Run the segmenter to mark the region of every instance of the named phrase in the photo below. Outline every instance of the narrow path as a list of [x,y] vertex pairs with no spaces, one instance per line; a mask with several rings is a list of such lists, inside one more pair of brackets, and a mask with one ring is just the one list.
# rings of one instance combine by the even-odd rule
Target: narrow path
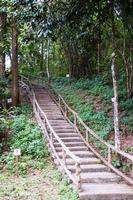
[[[122,181],[121,177],[112,172],[109,172],[108,168],[103,164],[101,162],[94,154],[86,145],[78,133],[74,129],[71,125],[65,118],[55,103],[51,98],[46,90],[38,87],[37,89],[36,86],[34,90],[38,102],[41,108],[46,115],[52,127],[57,134],[64,143],[69,149],[72,152],[82,160],[81,167],[81,190],[79,194],[81,200],[133,200],[133,189]],[[73,176],[75,174],[75,170],[73,161],[70,157],[66,157],[66,163],[67,167]],[[60,158],[63,162],[63,155],[61,147],[57,140],[54,140],[54,147]],[[57,160],[54,157],[54,161],[57,167],[61,169],[61,167]]]

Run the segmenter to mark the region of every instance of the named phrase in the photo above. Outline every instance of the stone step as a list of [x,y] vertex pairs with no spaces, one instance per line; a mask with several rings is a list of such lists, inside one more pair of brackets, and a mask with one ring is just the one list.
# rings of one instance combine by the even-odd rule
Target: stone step
[[50,120],[58,120],[59,119],[60,120],[65,118],[61,115],[62,116],[58,116],[54,115],[56,116],[49,115],[49,117],[47,114],[47,118]]
[[55,114],[51,113],[44,113],[48,116],[46,117],[63,117],[62,114],[58,113],[60,114],[53,113]]
[[67,124],[65,123],[70,124],[64,119],[58,120],[54,120],[50,119],[49,121],[52,125],[55,124],[64,125],[61,123],[64,123]]
[[79,138],[79,135],[76,133],[57,133],[57,135],[61,138],[74,137],[72,138],[76,137]]
[[51,102],[47,103],[43,104],[45,105],[40,105],[40,102],[39,104],[42,109],[44,108],[45,110],[46,107],[52,109],[53,108],[57,108],[56,104],[54,103],[49,103]]
[[58,129],[54,128],[54,129],[56,132],[57,133],[70,133],[72,134],[76,131],[74,129],[70,128],[62,129]]
[[[90,151],[73,151],[72,153],[77,156],[83,158],[89,158],[87,157],[91,158],[89,157],[94,157],[94,153],[93,153]],[[59,157],[62,157],[62,152],[58,152]],[[68,155],[65,156],[70,157]]]
[[55,122],[51,123],[54,128],[62,129],[66,127],[68,127],[74,129],[72,125],[71,125],[66,121],[64,119],[64,122],[60,122],[59,124],[59,122]]
[[[85,146],[84,142],[83,141],[79,142],[75,141],[73,142],[65,142],[65,144],[67,147],[74,146],[72,147],[77,146],[81,146],[81,145]],[[61,146],[58,142],[54,142],[54,146],[56,147],[60,147]]]
[[52,127],[54,127],[55,130],[60,131],[64,131],[69,130],[74,131],[74,128],[70,126],[69,127],[69,123],[68,125],[60,126],[54,126],[52,124]]
[[[125,184],[120,183],[121,179],[122,178],[114,173],[108,171],[108,169],[105,165],[101,163],[100,159],[96,158],[94,154],[88,148],[85,144],[81,137],[77,134],[75,130],[71,125],[65,118],[59,108],[56,104],[51,98],[48,93],[44,88],[36,88],[35,90],[38,101],[42,109],[46,115],[51,125],[60,138],[73,154],[79,157],[81,161],[81,192],[79,192],[80,200],[133,200],[133,189]],[[75,176],[75,161],[68,156],[66,158],[66,163],[67,167],[71,173]],[[60,144],[54,138],[54,147],[60,158],[62,161],[62,149]],[[57,159],[53,159],[60,169],[61,167],[59,163],[58,163]],[[43,115],[42,118],[43,120]]]
[[81,171],[81,182],[84,183],[109,183],[113,182],[118,183],[121,181],[121,177],[115,174],[116,173],[108,172],[94,172],[82,173]]
[[47,118],[54,119],[62,119],[64,117],[60,114],[56,114],[54,115],[50,113],[45,112],[45,113],[47,117]]
[[54,110],[47,110],[49,109],[45,110],[47,109],[42,109],[45,113],[49,115],[54,113],[51,113],[54,111],[55,113],[55,115],[62,115],[59,110],[54,109]]
[[[82,164],[80,165],[82,172],[103,172],[108,171],[108,169],[105,165],[101,164],[90,164],[84,165]],[[66,167],[73,173],[75,173],[75,166],[74,165],[70,165]]]
[[47,100],[43,100],[46,98],[42,96],[42,98],[41,96],[38,100],[40,107],[42,107],[42,108],[46,106],[46,105],[50,106],[53,105],[57,107],[57,106],[54,102],[49,99]]
[[[63,120],[61,121],[63,122],[58,122],[58,120],[54,120],[54,122],[52,122],[49,120],[52,127],[55,128],[62,128],[66,126],[70,126],[69,123]],[[73,127],[72,126],[72,128],[73,128]]]
[[[73,147],[69,147],[69,150],[73,152],[74,151],[84,151],[88,149],[86,146],[75,146]],[[55,148],[57,152],[61,152],[62,150],[62,148],[61,147],[57,147]]]
[[40,106],[45,106],[46,103],[53,104],[57,106],[50,98],[46,99],[45,100],[45,96],[43,95],[41,96],[39,96],[38,101]]
[[91,184],[93,183],[86,184],[88,183],[83,183],[81,187],[82,191],[79,194],[80,200],[133,200],[133,189],[129,186],[125,184],[109,183],[100,183],[102,184],[95,183]]
[[[90,164],[99,164],[102,162],[100,160],[94,157],[89,157],[91,158],[81,158],[81,163],[85,165]],[[67,165],[74,165],[75,164],[74,160],[70,158],[66,158],[66,161]]]
[[[65,137],[67,138],[62,138],[62,141],[65,142],[75,142],[73,143],[78,142],[82,142],[83,140],[79,137]],[[58,140],[54,139],[55,142]]]

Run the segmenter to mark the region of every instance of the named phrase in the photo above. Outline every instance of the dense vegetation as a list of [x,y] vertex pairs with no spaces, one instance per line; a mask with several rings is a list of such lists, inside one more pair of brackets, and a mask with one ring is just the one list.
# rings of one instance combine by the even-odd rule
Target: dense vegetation
[[[73,80],[71,84],[69,83],[68,82],[67,78],[62,78],[54,80],[53,85],[58,92],[61,93],[69,105],[73,107],[87,125],[94,130],[104,139],[107,140],[114,140],[113,127],[113,109],[111,99],[113,96],[113,88],[107,84],[107,82],[102,78],[104,77],[94,77],[91,79],[85,79]],[[133,101],[125,98],[125,93],[124,89],[122,90],[121,82],[119,82],[118,87],[118,93],[120,97],[119,106],[120,132],[121,130],[122,138],[126,139],[128,135],[132,136],[133,130],[133,120],[132,122],[133,114]],[[129,148],[123,143],[123,149],[126,151],[133,151],[132,146],[132,142],[129,143]]]
[[[22,108],[20,107],[16,107],[18,108],[9,111],[5,109],[6,113],[5,114],[3,110],[2,116],[0,119],[0,129],[1,139],[3,139],[4,140],[1,146],[0,153],[2,154],[0,158],[0,166],[1,170],[3,167],[11,172],[15,172],[15,158],[13,155],[13,150],[19,148],[21,149],[22,153],[22,158],[21,160],[19,169],[22,174],[27,172],[25,171],[29,169],[30,168],[42,168],[45,166],[48,154],[46,143],[43,138],[41,132],[32,119],[31,107],[27,106],[22,106]],[[2,138],[2,133],[6,134]],[[3,154],[1,153],[6,152]]]
[[[0,200],[7,196],[11,198],[20,198],[31,199],[31,197],[37,199],[40,194],[42,197],[47,199],[52,200],[53,198],[57,200],[61,199],[68,200],[78,200],[77,194],[72,187],[52,165],[48,157],[47,145],[42,133],[38,126],[36,124],[32,117],[31,107],[28,105],[24,105],[18,107],[14,109],[9,110],[5,109],[1,112],[0,125],[0,138],[3,142],[0,145],[0,173],[1,171],[0,180]],[[16,177],[16,160],[13,154],[13,150],[20,147],[22,154],[19,159],[19,177]],[[47,191],[44,190],[44,179],[46,182]],[[52,185],[52,191],[51,193],[51,183]],[[4,133],[6,135],[1,135]]]
[[[123,148],[124,151],[132,153],[133,129],[133,43],[133,19],[132,12],[133,6],[131,0],[92,0],[28,0],[1,0],[0,3],[0,169],[14,173],[15,168],[14,163],[14,158],[12,154],[13,149],[20,147],[22,151],[22,155],[19,169],[21,174],[26,174],[29,170],[46,168],[47,162],[47,158],[48,154],[45,142],[41,134],[40,130],[31,119],[32,115],[31,108],[25,106],[21,108],[17,107],[20,102],[19,80],[21,75],[28,77],[33,80],[40,78],[47,78],[49,82],[61,93],[70,106],[74,108],[89,127],[91,127],[98,135],[112,144],[118,149]],[[119,167],[128,168],[121,163],[117,163],[117,157],[112,162]],[[75,199],[77,198],[73,192],[71,197],[67,196],[66,199]],[[7,66],[7,60],[11,62],[11,67]],[[103,155],[108,152],[102,147]],[[66,190],[62,189],[65,193],[67,194]]]
[[[47,77],[49,81],[54,78],[63,77],[68,73],[73,86],[76,80],[83,78],[79,81],[82,87],[88,87],[93,96],[97,94],[108,101],[113,101],[114,113],[114,127],[116,139],[115,144],[116,148],[121,149],[121,135],[119,130],[120,124],[129,124],[129,128],[128,133],[132,132],[132,115],[124,114],[124,118],[118,115],[118,108],[122,106],[132,107],[133,87],[133,68],[132,57],[133,53],[132,36],[132,5],[130,0],[126,1],[112,0],[106,1],[102,0],[96,1],[89,1],[85,0],[84,3],[80,0],[76,1],[74,0],[64,1],[60,0],[46,1],[29,0],[23,1],[9,1],[2,0],[0,10],[0,24],[1,28],[0,35],[0,73],[1,77],[11,79],[10,83],[12,96],[12,105],[15,106],[19,103],[19,75],[42,77]],[[105,119],[107,126],[103,131],[105,136],[112,131],[112,124],[105,116],[104,111],[98,113],[93,116],[93,112],[90,105],[90,112],[88,112],[88,116],[85,120],[93,121],[93,117]],[[1,82],[2,93],[1,98],[1,106],[6,105],[4,99],[8,97],[10,93],[9,89],[4,89]],[[5,68],[5,55],[11,60],[11,71],[12,75],[7,74]],[[92,128],[97,129],[98,124],[94,123]],[[96,82],[94,88],[92,83]],[[6,83],[4,88],[8,88]],[[100,82],[96,81],[100,78]]]

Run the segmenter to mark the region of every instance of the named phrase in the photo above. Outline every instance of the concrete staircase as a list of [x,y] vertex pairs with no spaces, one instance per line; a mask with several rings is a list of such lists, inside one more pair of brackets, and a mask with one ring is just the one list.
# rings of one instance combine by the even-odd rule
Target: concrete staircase
[[[133,200],[133,188],[125,183],[121,178],[121,177],[112,172],[110,172],[108,168],[103,164],[85,144],[83,140],[77,132],[74,129],[70,123],[64,117],[56,104],[51,98],[48,94],[47,91],[41,88],[36,88],[35,91],[36,97],[41,108],[46,115],[52,127],[60,138],[69,149],[71,151],[76,155],[81,158],[82,162],[81,167],[81,189],[79,192],[79,196],[81,200]],[[67,167],[72,174],[75,175],[75,169],[73,160],[67,156],[66,161]],[[55,149],[59,156],[62,161],[63,156],[61,147],[57,140],[54,140],[54,145]],[[56,158],[52,155],[55,163],[60,170],[62,168]]]

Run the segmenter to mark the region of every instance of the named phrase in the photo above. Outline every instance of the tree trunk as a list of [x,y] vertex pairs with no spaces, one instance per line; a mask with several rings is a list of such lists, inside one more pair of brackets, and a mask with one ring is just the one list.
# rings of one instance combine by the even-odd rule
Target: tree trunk
[[[123,48],[123,52],[120,51],[121,56],[122,54],[123,62],[125,67],[126,73],[126,81],[127,93],[127,97],[128,99],[133,98],[133,63],[132,59],[133,51],[132,42],[129,40],[128,44],[126,46],[126,41],[124,37]],[[127,49],[128,51],[125,50]]]
[[13,106],[17,106],[19,103],[19,86],[18,71],[18,32],[15,20],[13,20],[12,29],[12,58],[11,63],[12,67],[11,65],[12,69],[12,104]]
[[99,75],[100,69],[100,61],[101,49],[100,45],[101,39],[101,31],[100,18],[100,4],[98,0],[97,4],[98,10],[98,37],[97,50],[97,72]]
[[48,80],[49,84],[50,83],[50,79],[49,66],[49,51],[50,43],[50,39],[48,39],[47,48],[47,62],[46,69]]
[[115,67],[115,54],[113,51],[112,56],[112,64],[111,66],[112,76],[113,81],[114,95],[113,101],[114,105],[114,122],[115,138],[115,146],[119,151],[121,147],[121,137],[119,129],[119,120],[118,105],[118,101],[117,86],[116,76]]
[[111,67],[112,75],[113,84],[114,92],[114,96],[113,100],[114,106],[114,122],[115,138],[115,145],[116,149],[120,150],[121,146],[121,137],[119,129],[119,120],[118,105],[118,101],[117,84],[116,76],[115,61],[115,30],[114,13],[114,0],[110,0],[111,6],[111,14],[112,18],[111,16],[112,24],[112,47],[113,51],[112,56],[112,63]]
[[5,55],[3,46],[4,36],[4,32],[6,19],[6,15],[7,14],[4,13],[0,14],[0,76],[3,77],[5,76]]
[[40,71],[43,71],[44,69],[44,42],[42,38],[41,45],[41,58]]

